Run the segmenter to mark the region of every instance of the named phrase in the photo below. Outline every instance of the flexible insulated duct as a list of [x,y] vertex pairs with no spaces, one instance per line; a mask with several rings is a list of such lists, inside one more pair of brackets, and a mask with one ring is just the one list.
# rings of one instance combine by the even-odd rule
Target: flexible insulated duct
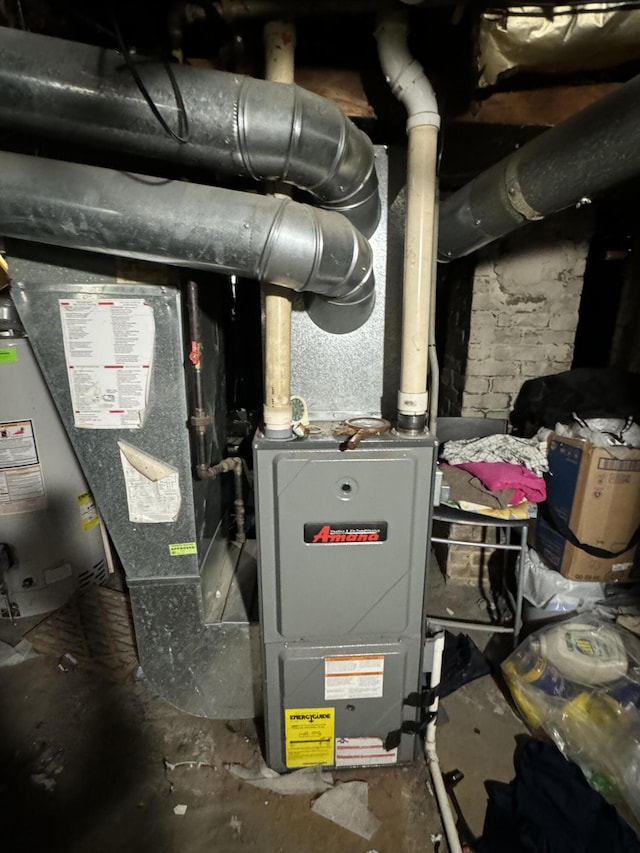
[[640,131],[640,75],[614,92],[536,138],[476,178],[443,202],[440,211],[439,254],[442,260],[451,260],[471,253],[529,222],[580,203],[587,203],[592,196],[640,174],[640,147],[637,142]]
[[[183,144],[170,137],[157,121],[119,54],[99,48],[7,28],[0,28],[0,123],[4,127],[105,150],[134,154],[203,169],[219,177],[249,177],[259,180],[284,180],[310,192],[322,206],[343,213],[368,237],[376,228],[380,212],[372,144],[366,135],[350,122],[334,104],[298,87],[182,65],[171,67],[183,101],[189,129],[188,141]],[[183,117],[164,64],[135,58],[137,69],[157,109],[171,128],[180,128]]]
[[374,291],[371,246],[358,230],[341,215],[282,199],[68,163],[0,152],[0,235],[67,247],[232,273],[300,291],[306,290],[351,302],[361,294]]

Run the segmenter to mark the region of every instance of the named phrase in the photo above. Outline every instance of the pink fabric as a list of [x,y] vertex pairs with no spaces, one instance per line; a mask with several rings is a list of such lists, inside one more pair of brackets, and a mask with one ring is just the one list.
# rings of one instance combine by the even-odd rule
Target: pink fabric
[[510,505],[514,505],[526,500],[534,502],[543,502],[546,498],[546,484],[543,478],[538,476],[524,466],[505,462],[471,462],[454,466],[469,472],[479,479],[485,487],[493,491],[514,488],[514,494]]

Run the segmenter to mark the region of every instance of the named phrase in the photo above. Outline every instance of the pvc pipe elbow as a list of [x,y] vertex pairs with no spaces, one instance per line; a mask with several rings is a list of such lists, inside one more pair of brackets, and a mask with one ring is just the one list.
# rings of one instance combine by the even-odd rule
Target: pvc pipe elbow
[[407,43],[409,29],[406,13],[402,10],[380,14],[375,36],[377,40],[380,63],[386,79],[395,96],[402,102],[408,112],[407,131],[422,124],[440,128],[440,117],[434,91],[420,64],[410,54]]

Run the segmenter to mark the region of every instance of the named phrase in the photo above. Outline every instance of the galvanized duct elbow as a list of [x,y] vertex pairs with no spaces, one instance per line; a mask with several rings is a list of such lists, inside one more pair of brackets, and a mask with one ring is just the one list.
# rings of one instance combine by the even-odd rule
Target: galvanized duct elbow
[[[184,145],[169,137],[154,117],[120,56],[113,51],[6,28],[0,28],[0,123],[5,127],[106,150],[134,154],[205,170],[219,177],[249,177],[259,180],[283,180],[310,192],[322,206],[342,213],[368,237],[374,232],[380,212],[372,142],[330,102],[298,87],[181,65],[172,68],[184,102],[189,124],[189,140]],[[145,61],[137,67],[155,104],[171,127],[180,128],[180,112],[163,64]]]
[[[0,152],[0,235],[61,246],[225,272],[276,284],[297,291],[308,291],[327,296],[352,318],[356,328],[364,322],[374,303],[374,283],[370,244],[352,224],[337,214],[282,199],[68,163]],[[354,301],[361,306],[356,317],[352,308]]]
[[589,202],[593,196],[640,175],[640,148],[637,141],[640,130],[640,75],[604,98],[539,136],[477,177],[442,203],[440,212],[439,255],[442,260],[451,260],[467,255],[530,222],[575,205]]

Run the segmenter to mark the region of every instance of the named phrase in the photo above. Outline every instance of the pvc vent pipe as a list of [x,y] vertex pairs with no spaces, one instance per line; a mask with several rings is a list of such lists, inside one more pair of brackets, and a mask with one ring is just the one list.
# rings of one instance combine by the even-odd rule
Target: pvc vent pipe
[[281,199],[22,155],[0,152],[0,235],[72,248],[235,274],[299,291],[307,290],[348,301],[374,289],[371,249],[367,240],[342,215]]
[[376,33],[380,62],[385,76],[395,95],[406,106],[408,117],[407,211],[405,233],[402,338],[400,389],[398,395],[398,429],[413,433],[424,431],[428,406],[427,388],[431,302],[433,285],[433,237],[436,196],[437,137],[440,121],[434,92],[420,65],[410,54],[407,46],[408,18],[404,10],[381,15]]
[[[370,140],[330,101],[298,87],[178,64],[172,69],[185,105],[190,130],[187,144],[180,144],[163,131],[117,52],[8,28],[0,28],[0,124],[6,128],[106,151],[128,153],[204,171],[218,178],[248,177],[261,181],[282,179],[312,194],[320,206],[342,213],[368,237],[374,232],[380,213],[373,149]],[[154,102],[171,128],[180,127],[181,113],[163,63],[145,60],[136,66]]]
[[[271,439],[288,439],[292,433],[292,414],[290,381],[291,373],[291,317],[292,309],[291,296],[286,290],[270,285],[263,285],[264,311],[264,378],[265,397],[263,411],[265,437]],[[264,28],[265,58],[265,77],[274,82],[292,84],[294,80],[294,70],[296,31],[293,23],[282,21],[267,22]],[[271,187],[276,197],[290,196],[290,187],[282,182]]]
[[477,177],[442,203],[440,213],[439,255],[442,260],[450,260],[467,255],[526,224],[567,208],[589,203],[593,196],[640,175],[640,147],[637,142],[640,131],[640,75],[610,94],[539,136]]

